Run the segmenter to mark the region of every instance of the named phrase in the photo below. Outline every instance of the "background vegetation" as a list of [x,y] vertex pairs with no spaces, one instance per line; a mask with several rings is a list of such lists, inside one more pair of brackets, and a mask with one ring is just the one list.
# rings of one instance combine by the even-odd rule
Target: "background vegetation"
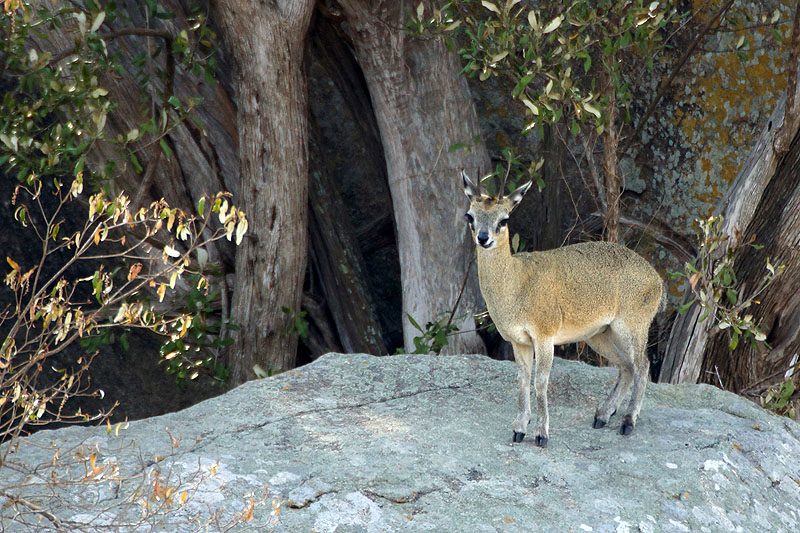
[[[515,252],[599,238],[623,242],[651,260],[669,281],[670,304],[650,333],[654,381],[707,382],[757,400],[781,413],[796,417],[800,308],[796,253],[800,114],[797,81],[800,17],[797,2],[699,1],[695,2],[470,0],[408,2],[338,0],[261,3],[149,0],[143,3],[80,1],[66,3],[4,0],[0,28],[0,170],[3,179],[6,267],[0,322],[0,429],[4,442],[0,470],[20,437],[42,424],[103,420],[118,399],[120,422],[137,402],[119,391],[144,388],[146,369],[157,368],[187,402],[252,379],[291,369],[329,351],[376,353],[479,352],[506,359],[510,350],[492,329],[478,290],[457,171],[507,180],[509,189],[531,178],[539,187],[511,222]],[[101,377],[103,364],[123,367],[122,377],[100,390]],[[177,408],[175,396],[164,390],[160,404],[144,414]],[[600,362],[582,345],[561,354]]]

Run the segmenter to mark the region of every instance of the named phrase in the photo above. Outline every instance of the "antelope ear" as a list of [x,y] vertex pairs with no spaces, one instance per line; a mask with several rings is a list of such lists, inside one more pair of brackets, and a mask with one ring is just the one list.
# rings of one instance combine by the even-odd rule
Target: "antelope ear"
[[512,202],[512,211],[519,203],[523,197],[530,188],[532,184],[532,181],[528,181],[528,182],[520,186],[506,197]]
[[470,201],[472,201],[474,197],[480,196],[480,193],[477,187],[470,179],[463,169],[461,171],[461,175],[464,191],[465,194]]

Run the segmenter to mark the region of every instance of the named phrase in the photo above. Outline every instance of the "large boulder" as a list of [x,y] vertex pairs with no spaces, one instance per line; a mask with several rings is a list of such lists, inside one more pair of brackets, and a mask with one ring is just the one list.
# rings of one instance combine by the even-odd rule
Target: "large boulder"
[[[78,427],[40,432],[24,440],[0,472],[0,530],[27,530],[11,517],[47,528],[86,529],[112,524],[146,522],[120,530],[190,531],[210,522],[212,531],[234,521],[249,521],[233,528],[286,531],[596,531],[800,531],[800,425],[711,386],[650,384],[635,432],[627,438],[618,434],[619,415],[604,429],[591,429],[595,405],[613,383],[615,371],[556,359],[550,381],[550,442],[545,450],[528,441],[511,445],[511,423],[516,413],[516,372],[514,364],[476,356],[441,357],[410,355],[377,358],[368,355],[328,354],[310,365],[270,378],[247,383],[227,393],[179,412],[131,423],[127,429]],[[40,465],[33,477],[18,465]],[[75,484],[50,481],[52,475],[62,480],[70,474]]]

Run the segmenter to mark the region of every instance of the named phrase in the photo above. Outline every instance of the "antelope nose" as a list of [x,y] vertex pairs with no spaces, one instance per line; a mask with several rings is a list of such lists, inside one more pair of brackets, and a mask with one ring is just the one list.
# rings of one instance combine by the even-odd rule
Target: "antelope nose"
[[479,244],[483,246],[484,245],[489,241],[489,237],[488,232],[479,232],[477,236],[477,240]]

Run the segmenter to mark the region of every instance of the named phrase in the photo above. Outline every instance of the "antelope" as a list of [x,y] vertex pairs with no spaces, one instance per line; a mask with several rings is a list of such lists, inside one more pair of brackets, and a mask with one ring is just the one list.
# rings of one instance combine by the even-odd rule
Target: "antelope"
[[512,424],[514,444],[523,441],[531,417],[530,390],[534,352],[536,367],[534,383],[536,396],[537,420],[534,429],[534,441],[537,446],[547,447],[549,435],[547,390],[555,346],[583,341],[620,371],[610,394],[596,407],[593,428],[602,428],[608,423],[632,385],[632,393],[620,427],[621,435],[631,435],[640,411],[648,379],[649,365],[646,349],[649,327],[662,302],[662,279],[653,267],[641,256],[624,246],[607,242],[586,242],[545,251],[511,254],[507,220],[531,186],[530,181],[503,197],[504,183],[497,198],[489,196],[478,181],[477,187],[462,170],[463,189],[470,203],[466,215],[476,246],[480,290],[499,335],[511,343],[518,372],[518,413]]

